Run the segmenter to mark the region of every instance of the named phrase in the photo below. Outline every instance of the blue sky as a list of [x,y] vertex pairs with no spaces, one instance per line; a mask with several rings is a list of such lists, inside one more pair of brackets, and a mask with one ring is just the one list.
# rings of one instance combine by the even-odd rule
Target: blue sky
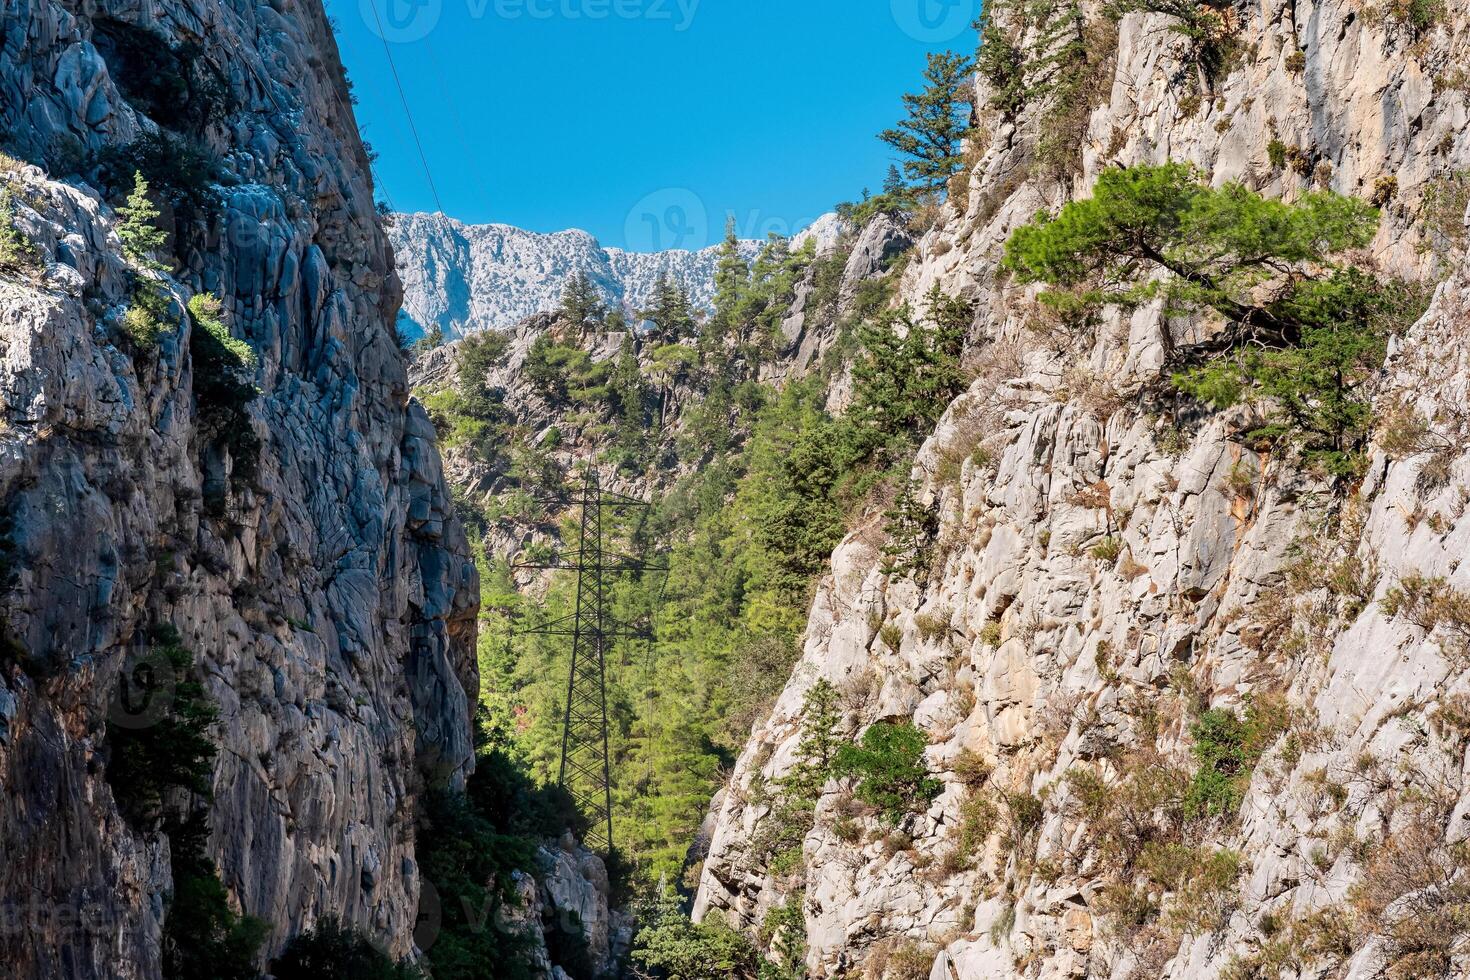
[[607,245],[643,250],[699,246],[719,240],[727,213],[734,213],[742,237],[763,238],[769,230],[788,235],[837,203],[880,186],[892,154],[874,135],[901,116],[900,95],[916,87],[928,50],[972,49],[979,0],[326,0],[357,96],[359,124],[378,153],[379,195],[403,211],[436,209],[389,67],[382,36],[386,34],[445,212],[468,222],[499,221],[539,231],[584,227]]

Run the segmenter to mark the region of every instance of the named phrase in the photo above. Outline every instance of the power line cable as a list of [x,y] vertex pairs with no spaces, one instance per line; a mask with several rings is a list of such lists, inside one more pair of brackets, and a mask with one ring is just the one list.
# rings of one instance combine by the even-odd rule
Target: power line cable
[[[380,192],[389,209],[395,217],[402,214],[397,207],[386,183],[374,164],[370,163],[369,168],[374,181],[375,189]],[[422,311],[409,309],[410,318],[422,327],[430,318]],[[400,307],[411,307],[410,298],[406,290]]]
[[440,88],[442,97],[453,119],[455,133],[465,156],[465,161],[473,161],[479,174],[484,174],[490,172],[477,148],[470,147],[465,135],[467,131],[452,89],[448,84],[443,68],[443,60],[434,54],[432,41],[426,38],[425,43],[429,46],[431,54],[430,61]]
[[444,211],[431,170],[401,79],[391,52],[391,46],[386,37],[386,33],[377,9],[377,0],[371,0],[370,4],[389,65],[391,73],[407,118],[408,124],[425,172],[428,184],[439,214],[443,215]]

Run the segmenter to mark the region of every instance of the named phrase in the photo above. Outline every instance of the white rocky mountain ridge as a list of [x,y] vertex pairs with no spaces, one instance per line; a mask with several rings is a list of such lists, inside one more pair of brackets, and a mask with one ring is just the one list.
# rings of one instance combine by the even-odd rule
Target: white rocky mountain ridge
[[[658,278],[666,276],[686,290],[697,308],[711,309],[719,245],[700,249],[638,252],[602,246],[590,233],[574,229],[545,235],[502,224],[467,224],[440,214],[394,214],[388,228],[405,294],[398,324],[405,336],[416,337],[437,326],[449,340],[483,329],[507,330],[528,316],[557,309],[569,278],[580,270],[588,275],[609,303],[633,315],[650,304]],[[809,237],[817,239],[819,250],[831,247],[841,229],[835,215],[828,214],[792,238],[797,247]],[[742,256],[753,259],[764,242],[741,241]]]

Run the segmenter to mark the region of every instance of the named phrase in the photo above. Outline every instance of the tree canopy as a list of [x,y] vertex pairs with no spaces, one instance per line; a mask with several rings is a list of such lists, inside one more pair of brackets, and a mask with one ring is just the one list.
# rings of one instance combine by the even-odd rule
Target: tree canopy
[[585,328],[588,324],[602,319],[606,312],[606,305],[602,295],[585,271],[579,269],[571,276],[564,290],[561,303],[561,314],[580,330]]
[[1268,420],[1254,436],[1299,438],[1305,453],[1336,473],[1348,472],[1366,439],[1371,414],[1363,388],[1381,366],[1389,333],[1416,318],[1422,309],[1410,287],[1353,267],[1346,253],[1367,246],[1376,234],[1380,213],[1366,202],[1329,192],[1312,192],[1291,203],[1269,199],[1235,181],[1213,188],[1195,168],[1179,163],[1109,169],[1100,174],[1092,197],[1069,203],[1052,217],[1044,213],[1015,232],[1007,244],[1005,266],[1020,282],[1046,285],[1038,298],[1064,319],[1083,324],[1107,304],[1131,308],[1162,298],[1166,315],[1213,313],[1226,325],[1207,338],[1173,349],[1176,386],[1218,408],[1248,401],[1268,401]]
[[969,57],[952,52],[930,53],[924,75],[925,85],[922,91],[903,95],[907,116],[894,127],[883,131],[878,137],[906,158],[902,164],[904,177],[925,190],[942,191],[963,166],[964,140],[970,130],[970,81],[974,65]]

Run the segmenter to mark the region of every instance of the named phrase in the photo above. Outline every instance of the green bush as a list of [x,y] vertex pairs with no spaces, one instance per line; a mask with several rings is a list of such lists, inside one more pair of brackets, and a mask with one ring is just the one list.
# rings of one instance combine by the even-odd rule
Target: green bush
[[35,266],[37,258],[34,246],[16,226],[16,207],[12,188],[7,184],[0,187],[0,272],[19,273]]
[[804,914],[805,893],[799,892],[787,897],[783,903],[769,910],[761,923],[759,933],[760,939],[770,952],[771,958],[761,964],[760,980],[806,980],[805,960],[807,949],[806,928]]
[[360,932],[329,915],[318,921],[314,928],[302,933],[291,941],[282,955],[271,963],[271,972],[276,980],[399,980],[420,980],[424,975],[418,968],[407,962],[397,964]]
[[244,407],[259,393],[249,378],[257,362],[256,354],[248,343],[232,336],[223,320],[222,304],[215,296],[201,293],[191,298],[188,305],[194,329],[191,333],[194,372],[193,383],[194,391],[203,410],[224,413],[236,420],[244,411]]
[[[501,980],[529,980],[532,976],[528,937],[486,926],[517,901],[512,874],[535,869],[537,841],[559,836],[563,830],[584,831],[574,801],[559,787],[537,786],[519,765],[492,745],[484,712],[477,717],[477,765],[463,794],[441,790],[430,792],[418,826],[418,858],[425,877],[436,889],[443,912],[441,929],[427,956],[434,980],[478,980],[488,976]],[[615,856],[609,856],[609,872],[616,890],[621,888]],[[563,957],[575,952],[569,948],[558,949]]]
[[211,294],[196,294],[188,303],[192,321],[193,388],[199,410],[200,430],[207,444],[224,446],[231,454],[233,482],[247,486],[257,474],[261,444],[245,407],[259,395],[251,377],[258,359],[249,344],[232,336],[224,322],[221,302]]
[[441,930],[428,952],[429,968],[435,980],[477,980],[489,976],[511,980],[531,980],[528,937],[485,926],[516,902],[511,873],[535,867],[535,844],[528,839],[504,834],[478,810],[470,796],[437,792],[430,795],[418,832],[419,862],[426,880],[436,888],[442,910]]
[[533,343],[522,368],[523,375],[537,391],[556,406],[569,402],[594,403],[608,399],[609,392],[606,386],[611,374],[611,365],[606,362],[594,362],[589,353],[574,347],[558,344],[549,333],[544,333]]
[[1286,728],[1287,720],[1284,705],[1277,699],[1254,699],[1248,702],[1243,717],[1227,709],[1214,709],[1203,712],[1191,725],[1190,734],[1194,741],[1193,751],[1199,766],[1185,794],[1184,812],[1191,817],[1218,816],[1233,816],[1239,808],[1257,762],[1271,743]]
[[455,381],[452,387],[420,394],[420,400],[445,445],[466,447],[473,456],[488,464],[504,467],[509,428],[513,419],[504,404],[505,392],[490,383],[490,373],[503,365],[509,346],[509,338],[496,331],[484,331],[461,340],[455,352]]
[[656,901],[647,903],[639,910],[639,927],[632,956],[634,963],[663,980],[710,980],[717,977],[733,980],[755,980],[759,975],[760,955],[746,937],[730,928],[717,918],[695,925],[682,912],[676,897],[667,894]]
[[1380,9],[1379,13],[1387,22],[1406,31],[1412,41],[1417,41],[1431,32],[1445,19],[1446,11],[1445,0],[1385,0]]
[[1277,171],[1285,171],[1288,161],[1288,155],[1289,147],[1280,138],[1273,138],[1268,144],[1267,151],[1269,160],[1273,169]]
[[845,746],[837,753],[833,766],[835,774],[859,780],[855,790],[857,798],[875,807],[890,824],[898,824],[909,814],[926,808],[942,789],[942,782],[929,776],[922,757],[928,742],[923,732],[909,723],[900,724],[878,723],[868,729],[858,744]]
[[943,295],[936,287],[927,295],[924,316],[918,317],[907,307],[880,316],[877,323],[859,330],[864,353],[853,363],[854,403],[850,411],[853,421],[884,439],[929,431],[952,400],[965,390],[966,382],[959,363],[975,308],[972,302]]
[[156,348],[161,337],[173,328],[173,315],[170,297],[158,280],[139,275],[135,280],[130,304],[122,313],[120,324],[123,332],[137,348],[146,352]]

